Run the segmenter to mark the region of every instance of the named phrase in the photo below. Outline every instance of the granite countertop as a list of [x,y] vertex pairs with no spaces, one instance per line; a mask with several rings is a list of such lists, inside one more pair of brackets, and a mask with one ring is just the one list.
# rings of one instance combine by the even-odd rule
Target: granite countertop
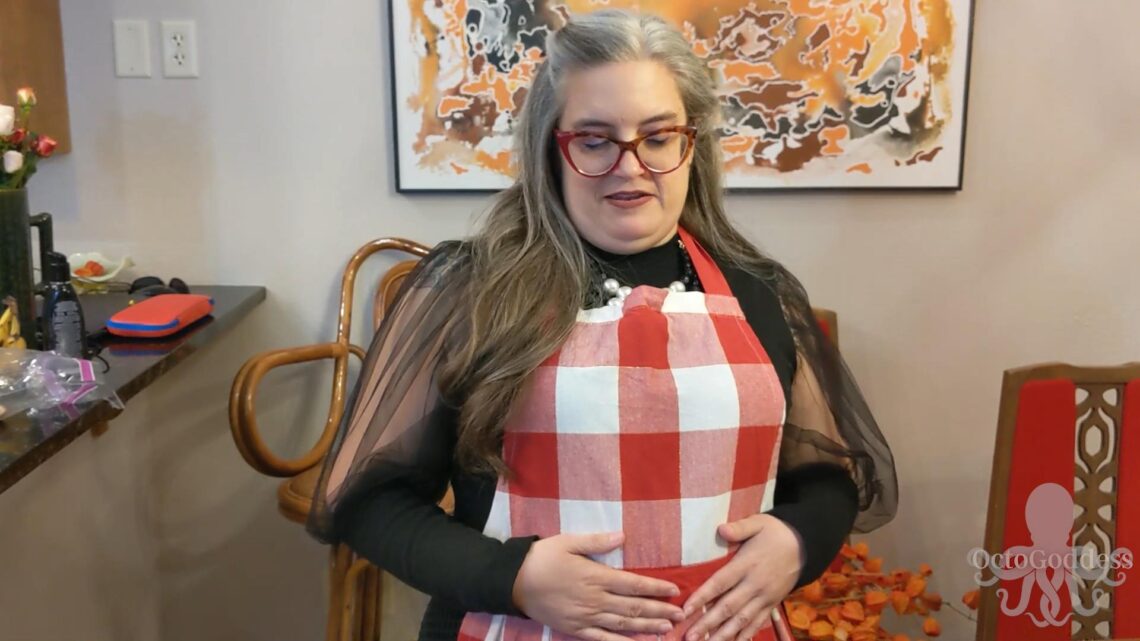
[[[179,363],[238,323],[267,297],[264,287],[244,286],[191,286],[191,292],[213,296],[215,303],[214,314],[184,331],[164,339],[121,339],[112,337],[104,341],[105,346],[100,355],[106,364],[95,358],[96,369],[115,390],[124,404]],[[78,411],[55,408],[32,417],[21,415],[0,422],[0,492],[4,491],[89,429],[104,424],[120,412],[104,401]],[[126,306],[132,297],[126,294],[103,294],[80,296],[88,331],[92,333],[102,328],[107,319]]]

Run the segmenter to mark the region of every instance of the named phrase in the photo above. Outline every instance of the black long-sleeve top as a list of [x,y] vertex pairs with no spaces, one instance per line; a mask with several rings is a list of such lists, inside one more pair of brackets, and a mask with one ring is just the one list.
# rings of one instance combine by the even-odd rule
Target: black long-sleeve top
[[[340,517],[344,542],[365,558],[415,588],[432,596],[421,626],[419,641],[454,641],[465,612],[474,611],[520,615],[512,600],[513,583],[535,537],[519,537],[501,541],[481,534],[492,504],[496,483],[495,477],[468,474],[452,466],[449,480],[455,496],[455,512],[450,516],[424,497],[423,488],[411,487],[408,481],[379,487],[360,499]],[[801,539],[803,565],[796,587],[814,581],[832,561],[853,526],[858,508],[858,490],[845,469],[831,463],[815,463],[777,472],[774,506],[768,513],[789,525]],[[738,268],[720,262],[721,269],[746,318],[772,362],[788,400],[797,365],[796,346],[777,297],[764,282]],[[682,276],[681,248],[675,241],[634,255],[614,255],[594,249],[593,253],[606,267],[606,273],[625,283],[664,287]],[[456,442],[453,434],[425,445],[439,450],[420,454],[431,460],[450,460]]]

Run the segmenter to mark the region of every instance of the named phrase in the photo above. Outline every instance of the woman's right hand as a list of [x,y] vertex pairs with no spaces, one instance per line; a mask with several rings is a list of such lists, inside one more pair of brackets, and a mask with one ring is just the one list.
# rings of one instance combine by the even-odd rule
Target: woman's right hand
[[532,545],[517,575],[512,594],[516,606],[529,617],[560,632],[589,641],[629,641],[628,637],[616,633],[637,633],[664,634],[672,630],[673,624],[684,620],[682,609],[658,599],[677,596],[680,590],[672,583],[611,568],[586,557],[611,551],[623,545],[624,537],[621,533],[563,534],[539,540]]

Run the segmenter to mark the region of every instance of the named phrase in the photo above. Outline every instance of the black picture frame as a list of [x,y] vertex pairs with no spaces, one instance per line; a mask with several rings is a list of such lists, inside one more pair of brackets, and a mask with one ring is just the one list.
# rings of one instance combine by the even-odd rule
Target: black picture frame
[[[974,21],[976,13],[976,0],[962,0],[969,14],[962,29],[965,40],[965,50],[962,57],[963,71],[960,108],[954,113],[954,119],[961,122],[956,128],[957,156],[954,166],[954,181],[948,184],[886,185],[747,185],[734,184],[733,176],[726,171],[726,192],[730,194],[805,192],[859,193],[866,192],[958,192],[964,188],[964,177],[973,45]],[[389,55],[389,84],[392,127],[392,143],[394,178],[397,193],[435,195],[484,195],[498,192],[510,184],[505,176],[500,183],[483,186],[473,186],[460,184],[450,176],[432,177],[431,181],[411,180],[405,174],[411,160],[404,157],[406,150],[401,144],[409,137],[401,134],[402,118],[407,118],[410,111],[401,108],[401,91],[399,53],[409,50],[400,48],[401,38],[397,37],[401,25],[397,24],[397,3],[408,4],[422,0],[389,0],[387,4]],[[449,181],[455,186],[448,187],[441,184]]]

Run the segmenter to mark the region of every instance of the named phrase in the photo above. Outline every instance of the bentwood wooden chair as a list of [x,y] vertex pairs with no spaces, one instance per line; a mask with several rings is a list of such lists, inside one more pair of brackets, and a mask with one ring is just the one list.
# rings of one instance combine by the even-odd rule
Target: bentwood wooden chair
[[[396,238],[382,238],[364,245],[350,259],[342,277],[338,322],[335,341],[262,353],[248,360],[235,376],[230,397],[230,418],[232,434],[238,449],[248,464],[263,474],[284,479],[278,487],[278,509],[287,519],[303,524],[308,516],[323,460],[329,449],[345,409],[348,382],[349,359],[354,356],[363,360],[365,350],[349,341],[358,273],[366,260],[375,255],[396,253],[410,259],[400,261],[384,273],[375,291],[370,321],[373,329],[378,325],[404,279],[429,248],[418,243]],[[282,459],[272,452],[262,439],[256,413],[257,390],[262,380],[272,370],[286,366],[332,359],[334,368],[327,418],[319,439],[307,453],[297,459]],[[326,629],[326,641],[356,639],[378,640],[380,636],[381,575],[379,570],[340,544],[330,550],[329,570],[330,598]]]
[[[335,341],[260,353],[248,360],[235,376],[231,391],[229,411],[232,435],[238,450],[249,465],[262,474],[283,479],[278,488],[278,509],[286,518],[302,524],[307,520],[321,468],[345,410],[350,357],[364,359],[365,349],[350,342],[353,306],[360,268],[370,257],[380,254],[397,254],[407,258],[395,264],[383,274],[373,295],[370,321],[373,332],[378,327],[404,280],[430,248],[417,242],[396,238],[382,238],[365,244],[349,259],[342,280]],[[261,436],[256,409],[258,387],[269,372],[283,366],[333,360],[334,372],[326,421],[319,439],[307,453],[296,459],[283,459],[271,451]],[[329,567],[330,599],[326,630],[326,641],[378,641],[380,634],[381,571],[341,544],[330,549]],[[834,311],[815,308],[816,318],[833,341],[838,341],[838,323]],[[440,505],[445,511],[451,511],[453,498],[449,491]]]
[[[1140,550],[1140,362],[1108,367],[1079,367],[1057,362],[1006,370],[1002,386],[984,546],[988,556],[1007,551],[1024,554],[1034,568],[1034,550],[1044,550],[1036,558],[1051,558],[1051,550],[1087,547],[1098,555],[1126,549],[1134,563],[1134,551]],[[1047,602],[1041,581],[1054,576],[1049,572],[1000,581],[983,588],[976,635],[977,641],[1060,641],[1140,638],[1140,568],[1108,570],[1106,577],[1077,578],[1074,592],[1063,582],[1057,590],[1060,610],[1046,618]],[[1004,608],[997,589],[1007,590]],[[986,583],[993,575],[988,570],[982,573]],[[1027,607],[1018,608],[1024,596]]]

